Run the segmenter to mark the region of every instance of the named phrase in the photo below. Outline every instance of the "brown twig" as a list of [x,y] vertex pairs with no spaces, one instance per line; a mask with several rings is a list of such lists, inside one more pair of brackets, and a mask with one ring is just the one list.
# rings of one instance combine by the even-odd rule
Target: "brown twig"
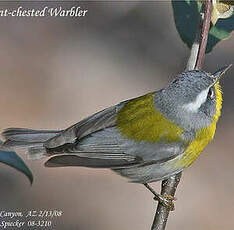
[[[159,203],[157,207],[156,213],[154,219],[151,230],[161,230],[165,229],[169,214],[170,210],[161,204]],[[174,197],[176,190],[177,187],[180,181],[181,175],[182,177],[182,172],[181,172],[173,176],[168,179],[163,181],[162,184],[161,194],[164,195],[170,195]]]
[[[205,53],[210,26],[211,14],[212,4],[211,0],[205,0],[204,5],[203,17],[201,21],[199,18],[199,23],[195,38],[194,43],[191,49],[191,53],[188,62],[187,66],[187,70],[197,69],[201,69],[205,54]],[[170,211],[169,209],[159,203],[157,207],[157,208],[151,230],[163,230],[165,229],[168,218]],[[162,186],[161,193],[163,195],[169,195],[174,197],[176,190],[177,187],[179,183],[182,174],[181,172],[177,174],[162,182]]]
[[205,54],[208,36],[209,31],[210,27],[211,15],[212,4],[211,0],[206,0],[204,4],[204,10],[201,19],[199,16],[198,21],[198,26],[194,42],[191,49],[190,57],[189,57],[186,70],[199,69],[201,69]]
[[204,58],[207,43],[208,35],[210,27],[211,16],[212,4],[211,0],[206,0],[204,6],[204,16],[202,28],[201,33],[200,43],[198,55],[196,63],[195,69],[201,69]]

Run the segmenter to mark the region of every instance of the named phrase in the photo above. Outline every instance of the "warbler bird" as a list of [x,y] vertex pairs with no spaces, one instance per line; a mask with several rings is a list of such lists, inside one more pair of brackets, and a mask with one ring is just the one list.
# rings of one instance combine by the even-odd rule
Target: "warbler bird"
[[[5,150],[16,150],[20,148],[26,148],[29,158],[34,159],[39,159],[43,157],[50,157],[44,165],[48,167],[79,166],[83,166],[97,168],[110,168],[119,174],[128,178],[133,182],[141,183],[150,189],[148,183],[162,180],[182,171],[185,168],[192,164],[209,142],[213,139],[216,128],[216,124],[221,114],[222,96],[219,80],[222,75],[229,69],[231,65],[229,65],[212,74],[203,71],[195,70],[183,72],[177,76],[175,80],[166,87],[158,91],[152,92],[140,97],[128,100],[106,109],[91,116],[64,130],[35,130],[19,128],[8,128],[1,134],[5,139],[5,143],[0,147]],[[168,206],[168,201],[158,194],[154,193],[157,199]]]

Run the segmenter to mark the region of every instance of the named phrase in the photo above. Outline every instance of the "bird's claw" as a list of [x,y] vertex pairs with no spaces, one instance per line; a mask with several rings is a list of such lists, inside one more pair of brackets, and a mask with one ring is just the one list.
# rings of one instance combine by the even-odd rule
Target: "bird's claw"
[[177,200],[176,199],[176,198],[170,195],[160,195],[159,197],[155,196],[154,199],[167,208],[171,211],[174,211],[175,209],[175,207],[173,201]]

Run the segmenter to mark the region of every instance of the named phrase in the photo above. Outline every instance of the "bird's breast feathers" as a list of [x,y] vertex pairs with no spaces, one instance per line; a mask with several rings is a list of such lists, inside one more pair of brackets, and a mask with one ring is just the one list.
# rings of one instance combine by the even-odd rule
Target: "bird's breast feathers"
[[213,138],[215,134],[216,129],[216,125],[221,114],[222,102],[222,93],[221,88],[219,83],[218,81],[215,85],[216,103],[216,112],[213,117],[212,122],[209,126],[203,128],[197,131],[196,135],[194,139],[188,146],[183,155],[182,155],[175,161],[173,163],[175,167],[187,167],[193,163],[197,158],[206,146]]

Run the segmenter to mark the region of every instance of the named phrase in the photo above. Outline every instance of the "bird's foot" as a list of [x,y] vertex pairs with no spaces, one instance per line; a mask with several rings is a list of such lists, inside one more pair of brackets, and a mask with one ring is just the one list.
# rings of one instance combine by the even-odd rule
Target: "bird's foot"
[[150,191],[154,194],[154,200],[158,201],[161,204],[165,207],[170,211],[176,210],[175,209],[173,201],[177,200],[176,199],[176,198],[170,195],[164,194],[166,195],[161,195],[154,191],[154,190],[151,186],[146,183],[143,185]]
[[159,196],[155,196],[154,199],[167,208],[171,211],[174,211],[175,209],[175,207],[173,201],[177,200],[176,199],[176,198],[170,195],[157,195]]

